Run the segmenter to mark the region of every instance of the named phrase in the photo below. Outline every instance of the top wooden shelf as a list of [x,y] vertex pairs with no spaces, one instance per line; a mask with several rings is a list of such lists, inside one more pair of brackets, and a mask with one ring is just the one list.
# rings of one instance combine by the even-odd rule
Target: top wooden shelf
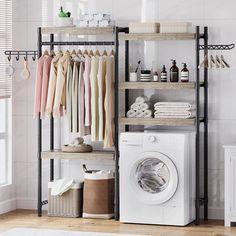
[[95,161],[104,160],[114,160],[114,152],[110,151],[96,151],[85,153],[71,153],[63,152],[60,150],[55,150],[53,151],[48,151],[42,152],[42,159],[57,159],[76,160],[91,160]]
[[119,35],[119,39],[126,40],[145,40],[149,41],[160,40],[192,40],[196,38],[196,34],[194,33],[142,33],[144,34],[136,33],[131,33],[129,34],[121,34]]
[[66,34],[85,35],[91,35],[108,34],[113,34],[114,32],[114,27],[42,27],[41,30],[42,34]]

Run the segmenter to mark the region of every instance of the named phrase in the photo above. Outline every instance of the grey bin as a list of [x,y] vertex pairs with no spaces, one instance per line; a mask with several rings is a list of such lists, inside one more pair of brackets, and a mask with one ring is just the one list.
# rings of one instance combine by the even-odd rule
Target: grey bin
[[51,192],[53,184],[53,182],[49,182],[48,185],[49,194],[48,199],[48,216],[67,217],[71,217],[75,218],[80,217],[82,216],[83,202],[83,182],[77,183],[74,184],[71,189],[70,189],[64,193],[60,196],[51,196]]

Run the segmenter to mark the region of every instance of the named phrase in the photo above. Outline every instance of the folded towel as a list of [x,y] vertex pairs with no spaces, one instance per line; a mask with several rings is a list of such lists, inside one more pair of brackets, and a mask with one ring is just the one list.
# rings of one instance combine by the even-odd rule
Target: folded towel
[[148,101],[148,97],[144,96],[140,96],[136,98],[135,103],[143,103]]
[[136,102],[132,104],[130,108],[133,110],[138,110],[142,111],[146,110],[150,108],[150,103],[144,102],[146,103],[138,103]]
[[181,109],[191,110],[195,109],[195,105],[191,103],[183,102],[158,102],[154,104],[154,108],[155,110],[159,108],[171,109],[173,108],[178,109],[176,108]]
[[127,113],[127,117],[130,118],[148,118],[152,117],[152,111],[150,110],[139,111],[129,110]]
[[136,103],[136,102],[132,104],[130,108],[133,110],[140,110],[140,103]]
[[160,112],[179,112],[190,111],[195,110],[193,107],[193,109],[178,107],[163,107],[159,108],[155,107],[154,110]]
[[183,111],[175,112],[177,111],[173,112],[161,112],[155,111],[154,116],[156,118],[181,118],[185,119],[192,118],[196,116],[196,114],[195,110],[191,111]]

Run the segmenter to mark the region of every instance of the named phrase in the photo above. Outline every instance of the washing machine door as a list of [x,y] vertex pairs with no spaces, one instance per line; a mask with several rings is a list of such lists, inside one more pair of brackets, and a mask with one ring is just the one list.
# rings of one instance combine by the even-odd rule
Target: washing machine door
[[169,157],[159,152],[145,152],[140,155],[137,161],[132,164],[131,169],[130,179],[132,187],[134,191],[134,196],[138,198],[142,202],[146,204],[161,204],[167,201],[175,194],[178,184],[178,175],[177,170],[174,164]]

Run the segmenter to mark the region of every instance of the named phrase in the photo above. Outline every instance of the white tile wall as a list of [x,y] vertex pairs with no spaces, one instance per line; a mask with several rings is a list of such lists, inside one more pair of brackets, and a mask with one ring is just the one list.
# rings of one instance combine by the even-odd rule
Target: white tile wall
[[[92,13],[96,12],[107,13],[111,13],[114,20],[121,25],[126,25],[130,21],[139,21],[143,19],[164,20],[180,20],[191,21],[196,25],[209,25],[209,41],[212,43],[230,43],[235,42],[236,34],[234,27],[236,24],[236,17],[235,12],[236,2],[233,0],[228,0],[226,5],[219,1],[209,0],[132,0],[128,1],[124,0],[117,1],[105,0],[89,0],[88,12]],[[236,55],[235,50],[228,52],[224,53],[225,57],[229,62],[232,68],[228,70],[211,70],[209,78],[209,114],[210,118],[209,125],[209,201],[211,212],[217,212],[217,214],[209,213],[213,218],[222,217],[223,204],[224,200],[223,192],[224,192],[223,184],[224,164],[223,160],[222,144],[236,143],[236,110],[234,104],[236,97],[234,90],[236,86],[235,77],[236,70],[234,64],[236,60]],[[35,79],[34,77],[35,63],[30,62],[30,67],[32,75],[30,81],[22,81],[19,76],[20,71],[22,67],[22,62],[14,64],[17,68],[13,88],[14,94],[13,98],[14,132],[14,149],[17,182],[16,195],[18,199],[18,207],[22,207],[26,208],[35,207],[35,202],[37,194],[36,188],[37,166],[37,122],[32,118],[33,110],[34,84]],[[143,43],[132,43],[130,52],[131,58],[131,64],[134,66],[141,57],[147,67],[154,61],[161,67],[163,64],[170,65],[169,58],[176,58],[180,66],[180,62],[187,62],[189,66],[191,75],[193,76],[194,60],[194,44],[190,42],[162,42],[153,44],[147,44],[146,48],[147,52],[144,57]],[[42,1],[34,0],[14,0],[14,29],[13,33],[14,49],[37,49],[37,26],[41,25],[41,13]],[[69,167],[72,173],[78,173],[81,169],[81,165],[71,163]],[[48,149],[48,132],[44,131],[44,149]],[[49,7],[47,13],[53,15],[56,10],[51,8],[58,5],[51,2]],[[161,93],[156,96],[162,99],[168,99],[167,93]],[[123,68],[124,54],[121,53],[121,68]],[[54,136],[58,138],[57,147],[60,142],[59,135],[61,131]],[[184,99],[189,99],[190,94],[184,93]],[[44,121],[43,127],[48,128],[48,121]],[[46,164],[45,169],[45,176],[48,174]],[[176,93],[171,96],[173,98],[177,96]],[[68,172],[64,168],[63,173]],[[46,184],[48,177],[45,177]],[[121,52],[123,46],[121,42]]]

